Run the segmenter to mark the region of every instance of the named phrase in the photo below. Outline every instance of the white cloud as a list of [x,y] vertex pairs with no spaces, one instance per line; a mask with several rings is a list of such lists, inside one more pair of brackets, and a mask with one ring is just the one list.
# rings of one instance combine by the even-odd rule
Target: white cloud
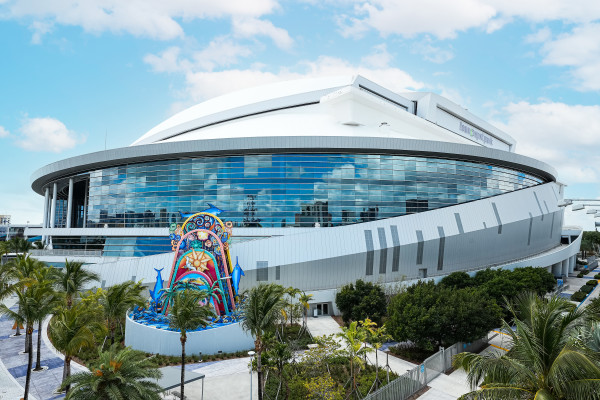
[[547,27],[545,27],[525,37],[525,42],[528,43],[542,43],[546,42],[551,39],[552,35],[552,34],[551,30]]
[[72,148],[79,143],[84,143],[85,137],[67,129],[65,125],[57,119],[47,117],[45,118],[30,118],[26,119],[20,129],[21,136],[17,141],[17,145],[27,150],[34,151],[48,151],[58,153]]
[[314,61],[304,61],[294,68],[302,71],[297,73],[288,68],[281,68],[275,72],[265,71],[257,69],[233,69],[218,71],[189,71],[186,75],[186,84],[189,95],[194,101],[199,101],[226,93],[241,89],[279,81],[307,78],[317,78],[326,76],[353,75],[360,74],[373,81],[385,86],[391,90],[400,92],[409,89],[417,90],[423,88],[424,84],[414,79],[408,74],[400,69],[388,66],[372,67],[360,65],[354,65],[342,59],[323,56]]
[[236,36],[245,38],[257,36],[266,36],[273,40],[277,47],[284,49],[289,49],[293,46],[293,41],[286,30],[281,28],[276,27],[269,21],[260,19],[253,17],[234,17],[232,21],[233,31]]
[[2,126],[0,126],[0,138],[6,137],[10,134],[8,130],[7,130]]
[[[231,0],[223,1],[201,0],[88,0],[84,1],[74,0],[9,0],[3,7],[5,17],[26,20],[44,24],[46,30],[54,24],[81,27],[84,31],[98,34],[107,31],[115,33],[127,33],[136,36],[162,40],[168,40],[184,36],[183,28],[178,21],[189,21],[197,19],[233,17],[259,17],[272,12],[278,8],[277,0]],[[32,26],[34,30],[34,40],[38,40],[43,32]]]
[[[375,46],[373,53],[363,58],[360,64],[355,65],[339,58],[322,56],[313,61],[301,61],[295,65],[280,68],[274,71],[267,71],[265,64],[254,64],[245,69],[223,68],[235,63],[238,58],[250,55],[250,49],[236,44],[226,37],[217,39],[201,51],[185,56],[180,48],[176,47],[169,48],[157,55],[148,53],[143,60],[157,72],[182,73],[184,77],[186,97],[190,100],[196,102],[241,89],[280,81],[307,78],[314,78],[337,75],[353,75],[360,74],[393,90],[402,91],[409,89],[417,90],[423,88],[424,84],[414,79],[407,73],[390,65],[392,57],[387,51],[386,44]],[[180,101],[174,105],[173,110],[179,110],[187,104]]]
[[408,37],[412,37],[418,34],[429,33],[441,39],[446,39],[455,37],[458,31],[463,31],[475,27],[482,27],[496,15],[496,10],[489,5],[477,0],[423,0],[417,3],[404,0],[370,0],[354,7],[357,17],[348,17],[341,21],[342,25],[342,33],[349,36],[359,34],[369,29],[374,29],[384,36],[396,34]]
[[407,0],[356,0],[353,13],[340,15],[336,18],[345,36],[358,36],[373,28],[384,36],[395,34],[410,38],[419,34],[430,34],[439,39],[453,38],[460,32],[475,28],[484,28],[488,34],[495,31],[517,18],[536,23],[551,21],[564,21],[570,23],[587,23],[600,18],[600,3],[596,0],[537,0],[517,1],[495,0],[423,0],[417,3]]
[[600,3],[596,0],[537,0],[517,1],[495,0],[483,0],[481,1],[494,7],[499,14],[509,17],[516,17],[524,19],[528,21],[539,22],[558,20],[573,23],[585,23],[600,18]]
[[187,52],[187,56],[183,56],[184,51],[180,48],[176,46],[168,48],[159,54],[147,54],[144,58],[144,62],[150,65],[155,72],[185,72],[199,69],[206,71],[210,71],[217,67],[226,67],[236,63],[242,57],[249,57],[252,53],[250,48],[237,43],[225,36],[215,38],[203,50]]
[[361,63],[366,66],[377,68],[383,68],[388,66],[392,60],[392,55],[387,51],[387,47],[385,43],[374,46],[372,53],[366,56],[361,59]]
[[147,54],[144,58],[144,62],[150,65],[155,72],[176,72],[181,71],[183,67],[180,64],[180,57],[181,49],[178,47],[170,47],[157,55],[153,54]]
[[575,79],[580,90],[600,90],[600,52],[600,23],[592,23],[576,27],[569,33],[561,35],[554,39],[545,43],[542,47],[541,51],[544,56],[543,62],[548,65],[565,66],[572,68],[571,73]]
[[32,44],[41,44],[42,40],[42,36],[50,32],[53,27],[52,23],[47,22],[43,21],[33,21],[31,25],[30,24],[30,29],[34,32],[31,40]]
[[440,64],[444,63],[454,58],[454,53],[450,50],[437,47],[432,44],[432,39],[427,35],[423,40],[416,42],[412,45],[412,52],[417,54],[421,54],[425,60],[435,63]]
[[547,162],[558,170],[560,180],[568,184],[577,183],[594,183],[600,181],[600,155],[597,150],[600,146],[600,106],[569,105],[555,102],[544,102],[536,104],[525,102],[509,103],[502,111],[504,122],[492,122],[497,126],[511,135],[517,140],[516,152]]
[[205,70],[211,70],[217,67],[229,66],[238,62],[241,57],[247,57],[253,54],[250,48],[239,44],[224,36],[215,38],[206,48],[194,54],[193,57],[195,64],[199,67]]

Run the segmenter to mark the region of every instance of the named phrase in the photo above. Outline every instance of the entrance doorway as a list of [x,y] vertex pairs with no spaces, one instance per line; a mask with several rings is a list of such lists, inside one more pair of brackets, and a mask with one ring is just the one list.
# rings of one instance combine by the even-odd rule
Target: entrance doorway
[[317,303],[316,307],[317,313],[317,315],[330,315],[329,310],[329,303]]

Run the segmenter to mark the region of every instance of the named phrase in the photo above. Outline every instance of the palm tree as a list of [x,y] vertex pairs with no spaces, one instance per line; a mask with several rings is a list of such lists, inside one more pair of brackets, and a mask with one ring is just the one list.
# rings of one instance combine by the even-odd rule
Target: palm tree
[[377,327],[378,326],[368,318],[363,321],[361,321],[361,325],[365,328],[367,333],[366,340],[375,350],[376,371],[375,386],[376,391],[379,386],[380,381],[378,375],[379,370],[378,365],[378,349],[382,347],[383,343],[387,342],[387,341],[392,339],[391,335],[387,334],[385,326]]
[[301,293],[300,289],[299,289],[292,287],[288,287],[285,291],[285,292],[289,297],[290,298],[289,302],[287,302],[286,306],[288,306],[290,310],[290,327],[293,323],[294,307],[294,299],[295,299],[297,295]]
[[36,249],[41,250],[45,249],[45,247],[46,247],[42,241],[35,241],[34,243],[33,241],[32,249]]
[[32,343],[32,336],[35,322],[39,320],[40,316],[40,310],[46,309],[52,300],[47,297],[43,287],[40,285],[32,285],[27,291],[16,291],[18,298],[18,307],[16,311],[11,310],[4,304],[0,304],[0,314],[5,315],[19,323],[24,323],[26,327],[26,337],[28,352],[28,363],[25,388],[24,399],[28,399],[31,374],[33,360]]
[[9,250],[14,253],[19,254],[25,254],[29,252],[32,248],[33,247],[31,243],[25,239],[23,238],[18,237],[14,237],[8,241]]
[[285,301],[283,300],[284,290],[282,286],[274,284],[260,284],[251,289],[244,305],[244,319],[241,326],[255,338],[255,349],[257,356],[258,392],[258,399],[262,400],[263,396],[263,382],[262,363],[261,356],[264,349],[264,345],[263,338],[266,333],[274,330],[281,311],[285,305]]
[[350,362],[350,373],[352,381],[352,391],[359,397],[356,382],[357,368],[360,369],[364,362],[363,360],[367,353],[371,351],[372,349],[362,344],[366,341],[367,335],[366,330],[358,326],[357,321],[353,321],[348,327],[342,327],[343,332],[335,334],[342,340],[344,346],[342,353]]
[[[455,356],[455,366],[466,370],[473,391],[461,397],[461,399],[508,399],[577,400],[600,399],[600,393],[598,389],[600,378],[600,360],[597,353],[593,352],[587,344],[577,340],[577,335],[588,326],[586,311],[579,309],[574,309],[567,300],[556,297],[545,299],[531,293],[525,293],[518,297],[513,304],[508,305],[516,326],[515,333],[506,322],[502,322],[504,329],[510,337],[512,348],[508,353],[501,355],[495,353],[483,355],[464,353]],[[476,389],[480,383],[482,388]]]
[[[45,264],[31,257],[27,254],[23,254],[18,256],[2,267],[2,273],[7,281],[11,283],[6,292],[15,293],[19,292],[23,294],[35,283],[34,276],[36,271],[46,266]],[[25,352],[29,352],[29,345],[28,334],[26,331],[25,346]],[[20,336],[20,324],[17,322],[15,336]]]
[[73,297],[83,290],[87,284],[99,280],[99,275],[91,271],[85,270],[82,262],[65,260],[65,264],[64,268],[58,269],[55,270],[57,286],[59,291],[63,292],[65,296],[67,308],[71,308],[73,303]]
[[4,256],[9,253],[9,247],[7,242],[5,241],[0,241],[0,265],[2,265]]
[[67,400],[105,399],[156,400],[161,398],[159,394],[163,389],[154,381],[160,378],[162,374],[151,361],[143,353],[135,351],[128,347],[119,351],[117,345],[113,345],[106,351],[100,352],[98,360],[91,365],[90,372],[77,373],[62,383],[62,389],[71,384],[71,389],[66,397]]
[[[61,310],[50,322],[48,334],[50,339],[55,347],[64,354],[63,383],[70,375],[70,363],[73,357],[77,355],[83,348],[93,348],[96,344],[97,338],[104,334],[106,328],[103,323],[99,320],[97,315],[90,313],[82,304],[76,304],[72,307]],[[66,383],[65,388],[68,394],[70,384]]]
[[180,331],[180,338],[182,349],[181,379],[180,398],[184,400],[185,366],[185,344],[187,340],[187,332],[196,330],[200,327],[207,327],[209,319],[215,315],[211,307],[207,304],[203,306],[199,303],[206,299],[207,295],[205,291],[198,291],[186,289],[180,291],[174,296],[171,308],[168,315],[169,323],[169,328]]
[[594,246],[592,241],[588,239],[583,239],[581,242],[580,247],[580,251],[583,253],[583,257],[586,258],[588,252],[592,252],[594,250]]
[[38,313],[38,322],[37,347],[35,371],[39,371],[42,369],[41,364],[41,347],[42,325],[44,319],[49,315],[53,313],[60,302],[61,298],[58,293],[54,290],[53,286],[54,284],[52,267],[47,267],[45,266],[37,270],[34,274],[36,281],[35,288],[41,300],[39,306]]
[[307,315],[308,317],[307,311],[308,311],[310,307],[309,302],[312,298],[314,294],[307,294],[303,291],[299,298],[300,303],[303,307],[303,329],[307,329]]
[[143,288],[140,283],[135,283],[132,281],[127,281],[110,287],[106,290],[102,292],[102,296],[100,299],[100,303],[103,308],[106,321],[109,329],[111,344],[114,344],[115,338],[115,332],[118,324],[120,325],[122,320],[125,316],[126,312],[134,306],[144,306],[146,301],[141,294]]

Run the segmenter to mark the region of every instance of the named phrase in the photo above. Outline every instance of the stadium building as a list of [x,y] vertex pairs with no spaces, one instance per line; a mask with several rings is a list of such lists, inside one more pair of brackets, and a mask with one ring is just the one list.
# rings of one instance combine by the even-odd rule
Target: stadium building
[[224,211],[218,216],[234,225],[230,253],[245,270],[242,289],[260,282],[275,282],[314,293],[314,308],[323,314],[334,312],[334,291],[342,285],[359,279],[384,283],[440,277],[455,271],[474,271],[490,267],[512,268],[531,265],[550,269],[558,278],[573,271],[582,231],[563,227],[563,189],[551,165],[517,154],[515,139],[449,100],[432,93],[395,93],[360,76],[284,82],[235,92],[202,103],[180,112],[152,129],[128,147],[87,154],[55,162],[36,171],[32,177],[32,189],[45,198],[43,228],[30,228],[29,236],[42,235],[49,248],[35,252],[39,258],[50,263],[64,262],[65,257],[84,261],[101,274],[103,287],[128,279],[154,283],[156,267],[169,269],[173,261],[168,226],[182,222],[182,215],[215,207]]

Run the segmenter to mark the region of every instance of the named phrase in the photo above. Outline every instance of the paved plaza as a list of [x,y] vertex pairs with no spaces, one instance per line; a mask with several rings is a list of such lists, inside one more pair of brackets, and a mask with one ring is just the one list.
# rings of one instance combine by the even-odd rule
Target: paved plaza
[[[23,353],[25,340],[24,329],[19,337],[11,336],[15,333],[12,327],[14,322],[5,317],[0,317],[0,400],[17,400],[23,397],[27,369],[28,355]],[[30,392],[30,398],[40,400],[65,398],[62,394],[56,393],[56,389],[61,385],[64,358],[52,348],[46,336],[42,341],[41,350],[41,364],[45,369],[38,372],[33,371],[31,375]],[[37,328],[33,334],[33,367],[37,356]],[[15,306],[15,297],[7,299],[4,303],[13,310]],[[84,368],[72,362],[72,373],[81,372]]]
[[[204,374],[206,379],[186,384],[186,397],[191,400],[227,398],[233,400],[250,398],[250,357],[236,359],[198,363],[186,365],[186,370]],[[17,400],[23,397],[27,364],[27,355],[23,354],[25,334],[14,338],[13,322],[5,317],[0,317],[0,400]],[[42,338],[41,356],[43,371],[31,373],[31,398],[40,400],[65,398],[63,394],[55,393],[62,379],[63,361],[62,355],[52,348],[46,334]],[[459,370],[447,375],[442,373],[427,385],[431,388],[418,398],[425,400],[454,400],[470,390],[464,371]],[[329,335],[341,332],[341,328],[333,318],[326,316],[308,319],[308,328],[313,336]],[[378,351],[379,365],[389,364],[391,370],[400,375],[415,367],[416,365],[382,351]],[[597,268],[585,278],[578,278],[572,273],[567,282],[569,286],[565,291],[565,297],[576,291],[596,274],[600,272],[600,268]],[[494,351],[501,352],[509,346],[507,336],[496,332],[484,352]],[[257,398],[257,375],[254,371],[252,375],[252,386],[253,398]],[[600,289],[596,288],[582,304],[586,305],[594,298],[600,297]],[[84,367],[72,362],[72,373],[83,371]],[[15,297],[5,300],[5,305],[15,308]],[[36,356],[37,328],[34,332],[34,365]],[[370,354],[369,362],[374,363],[374,357]],[[176,398],[171,395],[164,398]],[[179,390],[174,388],[171,392]]]

